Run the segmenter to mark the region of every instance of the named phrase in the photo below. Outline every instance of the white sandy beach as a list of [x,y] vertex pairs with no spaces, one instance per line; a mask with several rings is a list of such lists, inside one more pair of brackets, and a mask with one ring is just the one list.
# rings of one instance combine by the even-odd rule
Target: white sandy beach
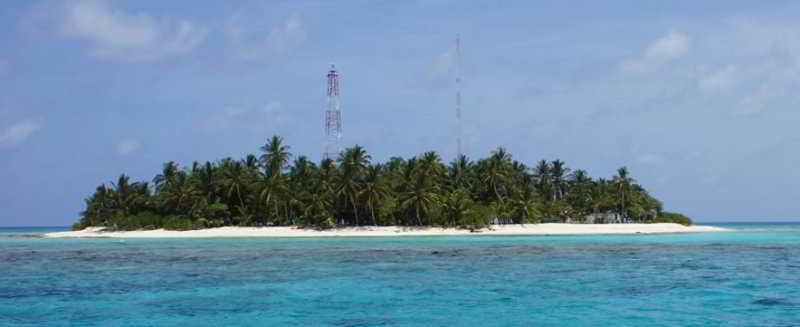
[[306,229],[294,227],[223,227],[199,230],[183,231],[156,230],[138,231],[106,232],[103,228],[93,227],[78,231],[47,233],[44,237],[55,238],[223,238],[248,237],[352,237],[419,236],[492,235],[500,236],[507,235],[576,235],[599,234],[650,234],[712,232],[724,231],[727,229],[710,226],[687,226],[671,223],[645,224],[573,224],[549,223],[543,224],[509,225],[495,225],[475,232],[465,229],[426,227],[403,227],[397,226],[365,227],[345,227],[326,230]]

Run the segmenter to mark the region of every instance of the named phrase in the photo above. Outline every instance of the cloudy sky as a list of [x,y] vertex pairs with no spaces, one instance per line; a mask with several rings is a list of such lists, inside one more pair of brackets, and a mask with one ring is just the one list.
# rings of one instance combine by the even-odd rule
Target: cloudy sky
[[793,1],[680,1],[660,2],[624,1],[482,1],[242,1],[209,3],[146,0],[140,1],[6,1],[0,9],[0,225],[68,225],[76,219],[85,198],[99,183],[110,182],[123,171],[138,179],[150,179],[168,159],[183,163],[253,153],[272,134],[284,135],[294,151],[318,159],[322,150],[325,73],[331,62],[341,69],[345,144],[364,144],[377,160],[436,149],[448,160],[454,155],[453,46],[455,35],[461,33],[463,52],[465,150],[473,158],[503,145],[523,162],[559,158],[596,176],[610,176],[619,166],[628,166],[635,178],[665,202],[668,209],[685,212],[699,220],[785,220],[800,216],[800,152],[798,97],[800,85],[800,3]]

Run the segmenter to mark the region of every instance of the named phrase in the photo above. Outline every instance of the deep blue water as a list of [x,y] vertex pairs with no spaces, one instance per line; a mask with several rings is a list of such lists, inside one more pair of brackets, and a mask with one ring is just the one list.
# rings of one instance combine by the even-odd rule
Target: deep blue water
[[333,325],[338,326],[403,325],[554,326],[595,326],[694,325],[781,326],[800,325],[800,224],[732,224],[733,232],[677,235],[499,237],[316,238],[312,239],[194,239],[190,240],[50,239],[19,237],[53,230],[30,229],[0,230],[0,326],[96,325],[105,326]]

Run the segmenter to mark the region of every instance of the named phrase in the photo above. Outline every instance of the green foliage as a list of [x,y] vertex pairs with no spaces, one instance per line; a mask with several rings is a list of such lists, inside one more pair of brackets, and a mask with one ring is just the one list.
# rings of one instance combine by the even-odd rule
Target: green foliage
[[190,230],[194,227],[193,223],[188,219],[176,216],[171,216],[167,217],[166,216],[163,226],[164,229],[169,230],[175,230],[179,231]]
[[652,223],[676,223],[687,226],[691,226],[693,224],[692,219],[680,213],[666,212],[662,212]]
[[190,167],[182,167],[171,161],[164,164],[160,173],[151,182],[133,181],[123,174],[113,183],[100,185],[85,201],[86,208],[72,228],[79,229],[91,226],[106,226],[112,229],[127,230],[163,228],[180,230],[237,225],[242,226],[294,225],[325,228],[367,225],[431,225],[476,228],[492,223],[584,222],[589,217],[603,217],[601,223],[673,221],[682,223],[691,222],[684,216],[662,212],[662,204],[635,181],[623,166],[609,179],[593,179],[583,170],[573,170],[560,160],[542,160],[530,167],[516,160],[503,147],[492,151],[488,157],[474,161],[462,155],[446,165],[436,152],[430,151],[408,159],[394,157],[383,163],[374,163],[365,149],[359,146],[346,149],[334,160],[327,159],[315,164],[303,155],[293,158],[282,138],[275,135],[262,146],[260,155],[248,155],[239,160],[227,158],[214,162],[192,163]]
[[87,220],[83,219],[80,219],[80,220],[72,224],[71,229],[71,230],[76,231],[82,230],[86,228],[92,226],[90,225],[89,225]]
[[470,207],[465,216],[459,223],[458,226],[463,228],[467,228],[473,230],[481,229],[487,226],[496,214],[493,209],[489,206],[479,204],[475,204]]

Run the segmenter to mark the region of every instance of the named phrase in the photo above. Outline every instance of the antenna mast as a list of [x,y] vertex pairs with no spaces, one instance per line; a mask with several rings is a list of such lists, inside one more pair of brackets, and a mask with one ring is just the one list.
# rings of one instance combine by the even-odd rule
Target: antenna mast
[[460,36],[458,33],[456,37],[455,52],[455,70],[456,76],[455,80],[456,92],[456,99],[455,97],[456,105],[456,138],[457,156],[459,157],[463,155],[462,142],[461,136],[462,132],[461,111],[461,47]]
[[340,106],[340,85],[339,74],[335,68],[335,64],[331,64],[331,68],[327,75],[327,105],[325,117],[325,132],[326,136],[325,149],[323,155],[324,159],[331,159],[335,160],[341,150],[342,124]]

